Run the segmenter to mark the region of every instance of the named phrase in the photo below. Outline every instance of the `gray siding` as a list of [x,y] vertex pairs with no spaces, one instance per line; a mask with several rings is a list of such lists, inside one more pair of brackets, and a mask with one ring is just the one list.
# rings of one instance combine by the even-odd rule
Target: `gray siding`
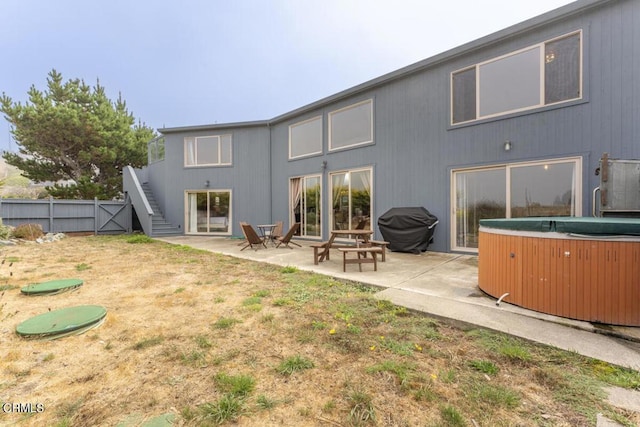
[[[270,210],[271,203],[269,181],[270,170],[269,157],[269,130],[266,126],[246,127],[235,128],[213,127],[209,129],[200,129],[196,132],[166,133],[165,138],[165,160],[150,165],[146,171],[150,185],[167,221],[184,230],[185,224],[185,190],[232,190],[232,229],[234,235],[241,236],[238,221],[245,221],[255,224],[271,221]],[[184,167],[184,137],[218,135],[232,133],[232,166],[210,167]],[[205,181],[209,181],[209,188],[205,186]]]
[[[583,157],[582,196],[583,216],[591,213],[591,192],[600,182],[594,171],[603,152],[615,158],[640,158],[640,3],[636,0],[613,1],[581,1],[476,41],[275,118],[263,126],[253,124],[233,126],[234,166],[230,168],[185,169],[182,165],[182,141],[185,136],[213,134],[199,127],[169,130],[166,134],[166,161],[149,167],[149,178],[171,221],[184,226],[184,190],[202,188],[206,178],[212,182],[211,188],[233,188],[234,232],[238,236],[237,221],[244,220],[254,223],[282,220],[288,225],[288,185],[290,177],[323,173],[323,238],[328,238],[329,172],[371,166],[374,170],[372,223],[389,208],[400,206],[424,206],[440,219],[431,250],[450,251],[451,171],[458,168],[578,156]],[[450,72],[569,33],[576,30],[583,30],[583,100],[458,126],[450,127]],[[365,99],[374,99],[374,144],[336,152],[328,152],[328,113]],[[323,154],[295,160],[288,160],[288,126],[317,115],[323,116]],[[505,140],[513,141],[513,149],[507,152],[502,149]],[[321,166],[323,161],[328,162],[326,171]],[[375,226],[376,237],[381,236]]]

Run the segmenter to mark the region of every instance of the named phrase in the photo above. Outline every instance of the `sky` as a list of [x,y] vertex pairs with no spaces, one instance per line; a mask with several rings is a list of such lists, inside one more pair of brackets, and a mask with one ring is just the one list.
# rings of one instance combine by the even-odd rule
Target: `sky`
[[[30,86],[45,91],[48,73],[53,69],[62,74],[64,81],[79,78],[92,85],[99,81],[113,101],[121,94],[134,118],[153,128],[174,127],[270,119],[326,97],[572,2],[567,0],[307,0],[0,0],[0,91],[16,101],[27,102]],[[3,115],[0,119],[0,150],[17,151],[18,147],[11,135],[10,126]]]

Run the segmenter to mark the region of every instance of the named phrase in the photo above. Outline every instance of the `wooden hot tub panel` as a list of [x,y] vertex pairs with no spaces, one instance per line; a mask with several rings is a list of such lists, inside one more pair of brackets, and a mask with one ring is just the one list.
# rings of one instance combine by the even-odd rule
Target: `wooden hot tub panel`
[[479,239],[479,288],[496,299],[509,292],[502,300],[522,307],[549,314],[586,321],[617,325],[640,326],[640,242],[590,239],[532,237],[481,231]]

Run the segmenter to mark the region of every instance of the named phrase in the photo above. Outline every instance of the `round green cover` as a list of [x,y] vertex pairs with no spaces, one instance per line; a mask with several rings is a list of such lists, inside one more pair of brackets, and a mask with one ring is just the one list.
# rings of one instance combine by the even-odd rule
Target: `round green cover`
[[74,331],[85,329],[89,326],[100,322],[106,315],[106,308],[95,305],[86,305],[82,306],[70,307],[45,313],[28,319],[21,323],[16,328],[16,332],[20,335],[27,337],[48,337],[60,334],[66,335]]
[[21,291],[24,294],[31,295],[35,295],[50,294],[72,289],[81,286],[84,282],[80,279],[64,279],[60,280],[56,280],[34,284],[31,284],[22,288]]

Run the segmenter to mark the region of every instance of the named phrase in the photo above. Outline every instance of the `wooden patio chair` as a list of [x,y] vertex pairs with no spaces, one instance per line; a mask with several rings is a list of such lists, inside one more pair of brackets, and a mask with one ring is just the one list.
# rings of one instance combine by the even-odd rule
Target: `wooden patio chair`
[[277,237],[278,243],[276,246],[277,249],[283,242],[286,248],[287,247],[291,249],[293,249],[289,244],[293,244],[299,247],[301,247],[302,246],[291,240],[294,235],[299,228],[300,227],[300,223],[295,223],[288,231],[285,236],[279,237]]
[[276,223],[275,221],[275,226],[272,233],[273,239],[276,239],[283,236],[283,221],[277,221]]
[[[257,251],[257,250],[261,244],[266,250],[267,247],[262,239],[251,225],[246,223],[241,223],[242,230],[247,241],[245,246],[241,250],[241,251],[249,247]],[[254,245],[257,246],[254,249]]]
[[247,239],[245,234],[244,232],[243,225],[247,224],[246,222],[240,221],[239,223],[241,228],[242,234],[243,232],[244,239],[242,242],[238,243],[238,247],[239,246],[243,245],[247,243]]

